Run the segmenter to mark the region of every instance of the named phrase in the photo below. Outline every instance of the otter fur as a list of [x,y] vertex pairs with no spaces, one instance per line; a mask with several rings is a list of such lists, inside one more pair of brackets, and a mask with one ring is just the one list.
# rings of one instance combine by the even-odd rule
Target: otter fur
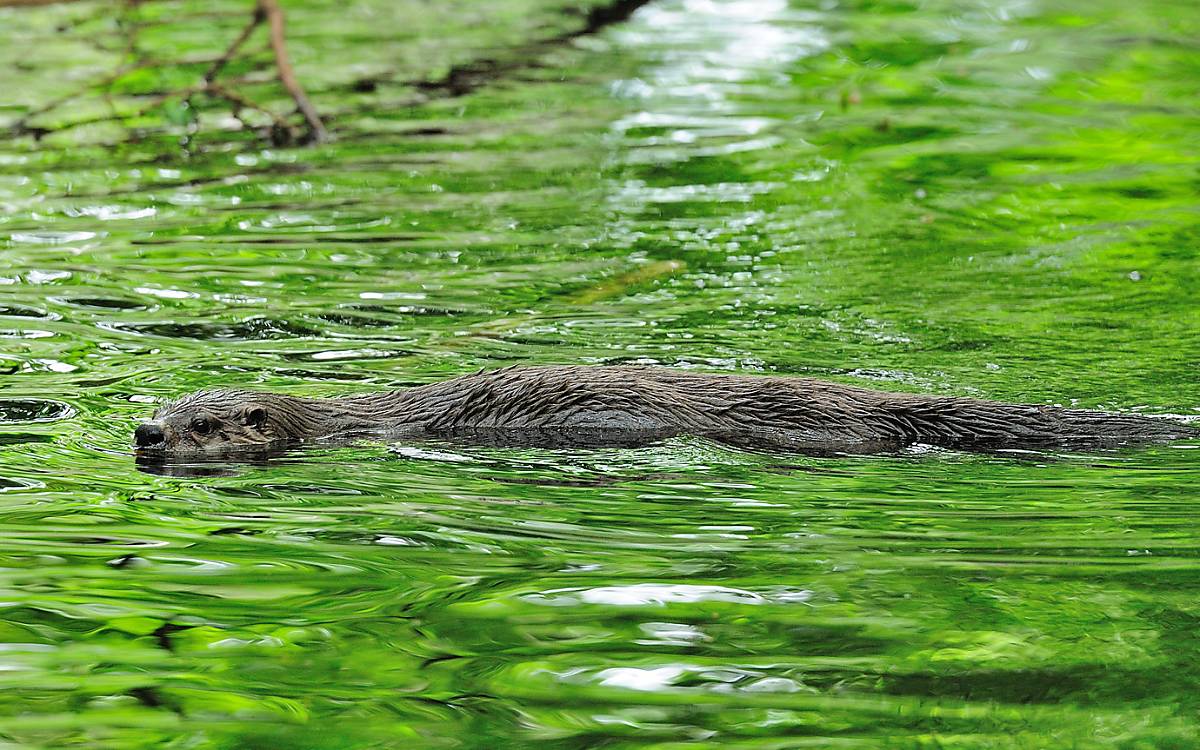
[[242,390],[203,390],[165,405],[134,433],[138,452],[197,454],[284,446],[298,442],[367,436],[449,437],[502,444],[609,445],[639,444],[684,433],[737,444],[866,452],[917,443],[973,449],[1159,441],[1200,436],[1200,430],[1186,424],[1147,416],[975,399],[886,392],[808,378],[694,373],[664,368],[552,366],[504,368],[403,390],[335,398],[307,398]]

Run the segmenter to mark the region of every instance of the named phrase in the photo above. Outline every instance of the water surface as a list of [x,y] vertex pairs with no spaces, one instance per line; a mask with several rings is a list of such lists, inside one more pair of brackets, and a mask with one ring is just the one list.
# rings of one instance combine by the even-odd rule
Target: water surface
[[[202,386],[233,384],[320,396],[398,387],[514,363],[648,364],[713,371],[818,376],[890,389],[1183,415],[1200,414],[1197,143],[1200,10],[1191,2],[940,0],[928,3],[755,0],[657,0],[624,24],[545,53],[544,61],[470,94],[415,107],[322,98],[338,140],[312,149],[276,149],[227,132],[102,144],[5,140],[0,152],[0,734],[14,748],[730,747],[1195,748],[1200,644],[1200,483],[1194,443],[1100,452],[969,454],[918,448],[897,456],[821,458],[749,453],[686,437],[641,450],[529,450],[400,443],[318,449],[187,478],[138,472],[128,448],[132,427],[161,401]],[[330,81],[356,72],[326,65]]]

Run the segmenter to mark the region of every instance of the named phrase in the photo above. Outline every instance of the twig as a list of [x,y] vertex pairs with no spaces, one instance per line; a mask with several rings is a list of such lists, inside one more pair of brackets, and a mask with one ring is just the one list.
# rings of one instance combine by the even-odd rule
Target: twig
[[214,61],[204,75],[204,82],[211,84],[251,35],[264,20],[264,13],[261,6],[256,8],[251,20],[243,29],[239,35],[229,46],[221,57]]
[[[25,114],[11,125],[13,132],[33,134],[36,138],[55,131],[108,121],[120,121],[143,116],[173,99],[178,99],[188,106],[194,97],[204,95],[228,102],[233,108],[233,114],[247,129],[254,127],[240,116],[242,111],[253,111],[266,116],[271,124],[268,130],[271,140],[278,145],[297,142],[297,128],[288,123],[288,118],[258,104],[232,89],[229,84],[246,83],[247,79],[239,78],[218,84],[217,79],[233,60],[239,56],[258,27],[267,24],[276,69],[272,78],[277,79],[290,96],[307,125],[307,141],[312,142],[327,140],[328,134],[320,117],[299,83],[290,62],[284,37],[284,16],[277,0],[256,0],[252,17],[218,58],[169,61],[154,60],[138,53],[136,45],[138,24],[125,24],[128,40],[120,56],[129,60],[106,75]],[[120,114],[107,88],[130,72],[148,67],[186,64],[207,66],[199,83],[185,88],[162,92],[131,112]],[[89,118],[54,127],[41,127],[31,124],[33,119],[60,107],[90,91],[98,91],[109,103],[113,113],[108,117]],[[144,0],[123,0],[127,12]],[[1,7],[16,0],[0,0]]]
[[319,115],[307,97],[296,77],[288,56],[284,31],[284,16],[277,0],[257,0],[258,12],[265,14],[269,25],[271,46],[274,52],[279,80],[294,100],[309,127],[311,140],[318,142],[327,140],[328,134]]
[[203,92],[211,96],[225,99],[234,107],[233,114],[248,130],[254,127],[241,118],[241,110],[245,109],[263,114],[271,119],[272,125],[270,130],[273,142],[277,145],[284,145],[294,140],[295,136],[294,128],[287,121],[284,117],[218,84],[210,83]]
[[46,132],[46,128],[30,125],[30,121],[59,107],[64,104],[77,98],[93,89],[108,86],[127,73],[146,67],[145,63],[133,63],[120,67],[99,79],[90,82],[76,90],[56,98],[41,106],[28,111],[9,126],[14,133],[33,133]]

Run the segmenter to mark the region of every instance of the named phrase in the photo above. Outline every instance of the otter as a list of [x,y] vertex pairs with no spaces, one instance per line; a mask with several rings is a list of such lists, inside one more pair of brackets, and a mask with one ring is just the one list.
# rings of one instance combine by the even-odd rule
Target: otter
[[508,367],[403,390],[335,398],[307,398],[253,391],[224,389],[199,391],[165,405],[133,433],[138,454],[199,455],[282,448],[296,443],[364,437],[441,437],[508,445],[603,446],[643,444],[686,433],[732,444],[831,452],[871,452],[920,443],[967,450],[1159,441],[1200,436],[1192,425],[1139,415],[965,398],[886,392],[810,378],[696,373],[662,368],[583,366]]

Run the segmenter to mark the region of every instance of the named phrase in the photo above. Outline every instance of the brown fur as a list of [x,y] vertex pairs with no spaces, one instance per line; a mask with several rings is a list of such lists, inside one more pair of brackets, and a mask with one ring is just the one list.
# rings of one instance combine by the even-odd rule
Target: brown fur
[[1144,416],[962,398],[884,392],[807,378],[704,374],[660,368],[562,366],[500,369],[404,390],[331,399],[315,399],[237,390],[203,390],[162,407],[144,428],[156,437],[161,428],[163,441],[139,447],[166,452],[206,452],[366,434],[455,435],[473,440],[510,443],[623,444],[684,433],[737,443],[869,449],[920,442],[953,447],[1003,447],[1161,440],[1200,435],[1192,426]]

